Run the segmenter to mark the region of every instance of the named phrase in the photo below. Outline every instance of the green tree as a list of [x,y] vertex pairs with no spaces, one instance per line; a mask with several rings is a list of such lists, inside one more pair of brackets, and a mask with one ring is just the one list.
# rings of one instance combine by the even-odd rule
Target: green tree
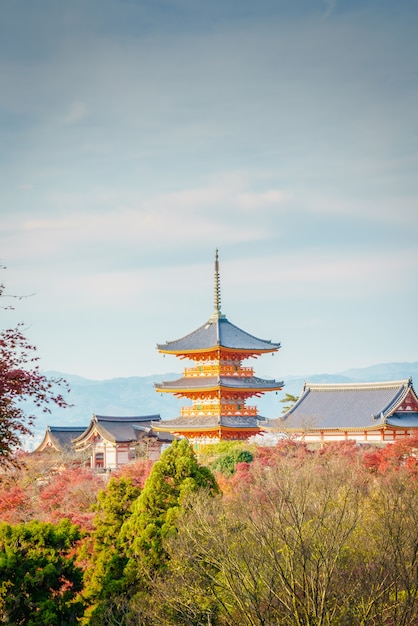
[[185,497],[192,492],[203,489],[214,495],[218,490],[216,481],[211,471],[206,467],[199,465],[195,453],[187,440],[175,441],[163,453],[159,461],[155,463],[152,470],[138,499],[133,506],[133,512],[122,528],[121,535],[128,548],[128,553],[131,568],[137,571],[138,561],[148,569],[157,569],[165,564],[166,554],[163,545],[163,540],[176,530],[177,516]]
[[253,453],[241,442],[223,442],[214,446],[213,447],[215,458],[210,465],[211,469],[216,472],[220,471],[224,476],[229,477],[234,474],[238,463],[250,463],[253,459]]
[[286,393],[284,398],[283,398],[279,401],[285,405],[282,410],[282,414],[283,414],[290,410],[295,403],[296,403],[299,398],[299,396],[291,395],[293,394]]
[[89,565],[85,573],[85,584],[84,595],[90,606],[86,614],[88,616],[94,613],[96,604],[101,601],[107,600],[120,591],[120,581],[123,575],[123,571],[126,561],[117,546],[119,534],[124,521],[131,515],[132,504],[138,497],[141,491],[139,487],[133,484],[130,478],[122,477],[118,478],[111,478],[106,488],[98,493],[97,502],[93,507],[96,512],[93,523],[94,527],[89,543],[83,548],[82,553],[86,557],[86,549],[92,551],[88,557]]
[[5,523],[0,524],[0,617],[2,623],[30,626],[63,626],[76,623],[78,617],[82,615],[83,607],[77,596],[82,588],[82,569],[75,564],[74,549],[80,538],[79,530],[67,520],[63,520],[57,525],[33,521],[27,524],[9,525]]
[[151,600],[152,581],[166,566],[168,556],[164,546],[165,539],[176,532],[178,516],[187,495],[200,490],[212,495],[218,492],[217,484],[213,475],[208,468],[199,465],[194,452],[187,440],[173,442],[154,465],[141,493],[132,505],[132,511],[122,526],[116,543],[117,561],[109,559],[101,578],[102,587],[98,596],[98,602],[86,623],[93,625],[114,624],[143,624],[144,609]]

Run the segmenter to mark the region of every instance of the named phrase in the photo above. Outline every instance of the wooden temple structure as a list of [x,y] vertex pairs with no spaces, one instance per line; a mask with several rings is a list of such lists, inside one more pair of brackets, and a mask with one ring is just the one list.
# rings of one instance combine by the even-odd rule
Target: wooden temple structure
[[161,415],[125,416],[105,416],[93,414],[89,426],[78,427],[68,426],[47,426],[43,440],[33,453],[41,453],[45,451],[51,451],[73,453],[83,459],[83,463],[93,469],[110,471],[121,467],[134,460],[141,453],[147,460],[157,460],[165,448],[171,444],[174,438],[169,432],[156,432],[151,426],[151,422],[158,423]]
[[171,435],[154,432],[151,426],[151,422],[157,423],[161,419],[159,415],[131,416],[109,416],[93,415],[89,425],[84,432],[73,440],[73,448],[76,453],[88,452],[90,468],[112,470],[127,464],[136,458],[136,447],[142,443],[146,445],[146,458],[155,460],[159,458],[163,447],[170,445],[173,440]]
[[265,425],[267,431],[285,433],[289,437],[309,443],[323,443],[334,441],[354,440],[358,443],[367,444],[392,443],[397,440],[418,435],[418,397],[413,387],[412,378],[404,380],[381,382],[324,384],[305,383],[302,393],[296,403],[280,418],[270,420]]
[[283,382],[255,377],[253,367],[243,366],[243,361],[268,353],[276,353],[279,349],[281,344],[258,338],[242,330],[230,322],[221,311],[220,285],[218,251],[216,249],[215,260],[215,283],[214,312],[206,323],[184,337],[156,346],[160,353],[174,355],[181,359],[187,359],[193,363],[192,367],[185,368],[182,377],[176,380],[155,384],[156,392],[174,394],[175,396],[191,400],[191,406],[184,406],[181,410],[181,415],[174,419],[152,423],[153,430],[160,432],[168,432],[175,436],[187,438],[196,443],[217,442],[224,439],[237,440],[246,440],[264,430],[260,425],[265,419],[258,415],[257,407],[247,405],[247,400],[252,397],[259,397],[267,392],[283,389]]

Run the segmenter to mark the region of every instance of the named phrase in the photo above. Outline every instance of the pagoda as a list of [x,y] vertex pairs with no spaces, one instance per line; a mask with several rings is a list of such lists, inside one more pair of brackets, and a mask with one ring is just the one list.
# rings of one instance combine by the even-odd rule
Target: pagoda
[[175,419],[162,421],[152,425],[154,430],[169,432],[174,435],[185,437],[197,443],[214,442],[226,439],[233,440],[244,440],[263,431],[260,424],[266,420],[259,416],[256,406],[246,406],[247,399],[261,396],[266,392],[280,390],[283,386],[283,382],[255,377],[253,367],[245,367],[241,364],[245,359],[258,357],[263,354],[278,352],[280,344],[258,338],[242,330],[230,322],[221,311],[220,284],[218,252],[216,249],[215,265],[214,312],[205,324],[184,337],[156,346],[160,353],[173,355],[193,362],[193,367],[185,368],[183,376],[176,380],[158,383],[154,386],[157,392],[168,393],[191,400],[192,405],[181,408],[181,415]]

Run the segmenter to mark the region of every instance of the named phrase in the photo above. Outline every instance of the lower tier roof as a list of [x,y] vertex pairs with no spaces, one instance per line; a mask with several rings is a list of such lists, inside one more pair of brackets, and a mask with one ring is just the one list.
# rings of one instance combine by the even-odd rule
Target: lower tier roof
[[201,432],[223,428],[239,430],[260,430],[260,423],[266,419],[260,416],[253,417],[245,416],[194,416],[185,418],[181,417],[175,418],[171,420],[163,420],[156,423],[152,423],[152,428],[157,431],[176,432],[188,432],[192,431]]

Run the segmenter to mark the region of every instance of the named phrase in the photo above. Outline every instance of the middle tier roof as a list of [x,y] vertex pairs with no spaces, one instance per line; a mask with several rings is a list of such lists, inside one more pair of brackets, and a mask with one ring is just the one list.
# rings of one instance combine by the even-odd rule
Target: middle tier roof
[[203,376],[201,377],[183,377],[176,380],[163,382],[154,384],[156,391],[166,392],[189,391],[207,391],[219,389],[247,390],[264,392],[282,389],[284,384],[283,381],[269,380],[264,379],[253,376],[252,377]]

